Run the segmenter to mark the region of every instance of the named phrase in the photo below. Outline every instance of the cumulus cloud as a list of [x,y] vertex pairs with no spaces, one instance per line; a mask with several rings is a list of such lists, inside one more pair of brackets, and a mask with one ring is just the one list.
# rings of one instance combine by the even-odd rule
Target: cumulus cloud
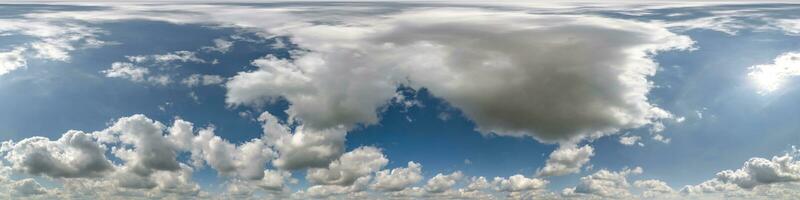
[[650,179],[648,180],[638,180],[634,182],[634,186],[643,190],[641,196],[645,198],[649,198],[664,197],[675,194],[675,191],[664,182],[659,180]]
[[[667,113],[647,101],[646,95],[652,85],[646,79],[655,73],[656,65],[648,57],[656,51],[687,48],[693,43],[688,38],[675,35],[658,26],[627,21],[588,17],[548,16],[475,10],[442,9],[405,12],[352,26],[317,25],[286,30],[294,42],[307,51],[295,53],[290,61],[269,56],[252,62],[260,69],[238,74],[227,83],[227,103],[234,105],[263,103],[280,96],[292,103],[287,113],[312,127],[319,128],[339,125],[370,124],[377,122],[376,110],[392,98],[394,89],[400,84],[428,88],[434,95],[442,97],[477,123],[481,132],[517,136],[532,136],[543,141],[562,141],[613,133],[620,129],[640,127],[660,118],[668,117]],[[498,101],[498,96],[512,97]]]
[[508,179],[500,177],[495,177],[493,183],[495,184],[498,191],[513,192],[545,189],[543,188],[550,182],[542,179],[534,178],[527,178],[522,175],[518,174],[510,177]]
[[769,184],[781,182],[789,182],[800,181],[800,162],[794,160],[794,156],[787,154],[782,156],[775,156],[771,159],[759,158],[752,158],[744,163],[742,168],[734,170],[725,170],[718,173],[717,172],[716,179],[723,182],[735,184],[742,188],[749,189],[759,185]]
[[439,173],[428,181],[424,187],[425,191],[431,193],[442,193],[447,191],[453,187],[456,183],[462,179],[464,175],[461,171],[457,171],[450,174],[446,175]]
[[0,75],[6,74],[10,72],[27,66],[27,62],[23,55],[26,49],[23,47],[17,47],[12,50],[4,52],[0,52]]
[[594,155],[594,148],[588,145],[580,147],[573,145],[563,145],[551,153],[546,163],[544,168],[537,170],[537,176],[559,176],[579,172],[582,166],[589,162],[590,158]]
[[344,150],[344,145],[346,132],[345,128],[341,126],[322,130],[318,130],[311,128],[307,128],[303,123],[290,129],[289,125],[281,123],[277,118],[267,112],[260,114],[259,120],[263,123],[264,137],[264,141],[276,150],[279,155],[273,162],[276,167],[286,170],[292,170],[313,167],[328,167],[329,163],[340,156]]
[[106,148],[94,140],[91,135],[78,131],[71,130],[64,134],[60,139],[53,141],[43,137],[35,137],[27,138],[15,143],[9,143],[9,150],[5,157],[11,164],[12,168],[15,170],[34,175],[45,175],[55,178],[98,177],[114,170],[112,165],[105,155]]
[[383,168],[389,161],[382,153],[380,149],[373,147],[360,147],[344,154],[336,160],[330,163],[327,168],[313,168],[308,170],[306,178],[311,184],[330,185],[337,185],[348,186],[353,184],[358,178],[367,176]]
[[119,119],[110,127],[97,134],[109,140],[103,142],[120,142],[127,145],[131,145],[132,149],[124,146],[119,146],[112,148],[112,152],[118,157],[126,161],[126,165],[130,166],[132,171],[139,175],[146,176],[150,174],[155,170],[174,171],[179,170],[180,166],[176,158],[178,149],[163,135],[166,128],[161,122],[155,121],[141,114],[138,114],[127,117],[123,117]]
[[748,75],[756,84],[761,93],[768,93],[778,89],[787,81],[792,77],[800,75],[800,52],[789,52],[778,56],[774,60],[772,64],[757,65],[750,67]]
[[580,178],[578,185],[575,187],[566,188],[562,191],[562,195],[567,197],[574,196],[600,197],[603,198],[619,199],[633,196],[632,195],[629,190],[630,185],[627,180],[627,177],[632,174],[642,174],[642,168],[638,167],[631,169],[624,169],[621,171],[615,172],[602,169],[591,175]]
[[199,131],[197,136],[192,139],[192,158],[198,167],[205,162],[222,175],[235,176],[250,180],[258,180],[264,178],[264,170],[268,162],[275,157],[275,153],[260,139],[254,139],[238,146],[231,143],[214,134],[213,126]]
[[423,179],[422,172],[422,168],[421,164],[409,161],[406,168],[397,168],[389,170],[384,170],[377,172],[375,176],[374,181],[371,185],[372,189],[383,191],[399,191],[409,187],[412,185],[417,183]]

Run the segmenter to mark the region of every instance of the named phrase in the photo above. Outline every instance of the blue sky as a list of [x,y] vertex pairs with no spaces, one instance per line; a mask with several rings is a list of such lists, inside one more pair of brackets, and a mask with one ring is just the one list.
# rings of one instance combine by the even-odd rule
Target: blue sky
[[376,3],[253,3],[231,4],[178,3],[82,3],[0,5],[0,139],[0,179],[3,198],[48,199],[56,198],[227,199],[239,198],[272,199],[677,199],[794,199],[800,197],[800,162],[795,162],[800,91],[795,77],[800,75],[800,5],[790,4],[744,4],[706,3],[639,4],[617,3],[584,5],[569,3],[536,4]]

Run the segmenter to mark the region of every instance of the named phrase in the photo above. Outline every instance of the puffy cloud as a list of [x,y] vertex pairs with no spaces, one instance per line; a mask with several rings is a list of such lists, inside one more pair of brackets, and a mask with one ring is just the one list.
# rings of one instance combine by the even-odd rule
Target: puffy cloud
[[12,169],[34,175],[45,175],[56,178],[95,177],[101,176],[113,170],[113,166],[105,155],[106,148],[94,140],[91,135],[84,133],[80,131],[70,130],[55,142],[43,137],[33,137],[24,139],[20,142],[7,144],[10,148],[8,153],[5,157],[12,165]]
[[352,151],[346,153],[336,160],[330,163],[327,168],[313,168],[308,170],[306,178],[311,184],[330,185],[337,185],[348,186],[353,184],[358,178],[367,176],[383,168],[389,161],[382,153],[380,149],[368,146],[366,147],[360,147]]
[[412,185],[417,183],[423,179],[422,172],[422,168],[421,164],[409,161],[406,168],[397,168],[389,170],[384,170],[377,172],[375,176],[374,181],[371,186],[372,189],[383,191],[399,191],[409,187]]
[[281,169],[288,170],[293,170],[311,167],[328,167],[329,163],[340,156],[344,150],[344,145],[346,132],[345,128],[341,126],[322,130],[318,130],[311,128],[307,128],[303,123],[293,128],[281,123],[278,119],[266,112],[260,115],[259,120],[263,123],[264,137],[264,141],[275,150],[276,150],[279,156],[273,161],[273,165]]
[[781,182],[787,182],[800,181],[800,162],[794,160],[792,155],[787,154],[782,156],[775,156],[770,160],[762,158],[752,158],[744,163],[742,168],[734,170],[725,170],[718,173],[717,172],[716,179],[723,182],[735,184],[742,188],[749,189],[759,185],[769,184]]
[[364,199],[364,195],[363,191],[366,189],[371,178],[371,176],[366,176],[356,179],[352,184],[348,186],[336,185],[315,185],[308,188],[304,191],[300,191],[294,194],[295,197],[299,199],[318,198],[330,198],[339,195],[348,195],[348,199]]
[[254,139],[238,146],[234,145],[218,136],[215,136],[213,126],[199,131],[198,136],[193,139],[192,157],[195,163],[204,162],[208,164],[222,175],[237,176],[249,180],[256,180],[264,178],[264,169],[268,161],[275,157],[274,152],[260,139]]
[[461,171],[457,171],[450,174],[446,175],[439,173],[428,181],[424,187],[425,191],[431,193],[442,193],[449,190],[459,181],[463,178],[463,174]]
[[633,185],[638,188],[642,189],[642,197],[646,198],[650,198],[663,197],[670,195],[675,194],[675,191],[664,182],[659,180],[650,179],[648,180],[641,180],[635,181]]
[[[637,142],[642,138],[639,136],[620,136],[619,142],[624,145],[628,146],[632,146],[633,145],[638,143]],[[639,143],[641,147],[641,143]]]
[[175,171],[180,169],[179,163],[176,159],[178,149],[163,135],[166,126],[159,122],[148,118],[144,115],[140,114],[136,114],[128,117],[123,117],[117,120],[113,125],[99,133],[99,135],[112,135],[112,141],[119,141],[124,144],[130,145],[134,148],[127,148],[123,146],[117,146],[111,150],[115,155],[125,161],[136,174],[143,176],[149,175],[155,170]]
[[[775,156],[771,159],[754,157],[745,162],[742,168],[734,170],[725,170],[717,173],[715,178],[708,180],[696,185],[686,185],[680,190],[681,194],[697,197],[712,197],[721,198],[720,196],[728,198],[751,199],[757,197],[771,196],[777,199],[792,199],[800,196],[800,194],[789,191],[796,190],[796,185],[800,179],[800,162],[793,160],[797,154],[797,150],[793,149],[792,153],[788,153],[781,156]],[[795,188],[787,190],[787,186]]]
[[[318,128],[340,125],[371,124],[377,121],[376,110],[392,98],[394,91],[399,84],[428,88],[432,93],[445,99],[477,123],[481,132],[518,136],[532,136],[543,141],[563,141],[613,133],[620,129],[640,127],[660,118],[668,117],[663,110],[649,103],[646,96],[651,86],[647,78],[655,73],[656,65],[648,56],[657,51],[689,47],[693,43],[688,38],[675,35],[661,27],[643,23],[592,17],[549,16],[464,9],[432,9],[388,15],[384,19],[361,22],[356,26],[317,25],[288,29],[281,33],[292,35],[292,41],[307,51],[294,54],[291,60],[267,57],[252,62],[260,69],[238,74],[227,83],[227,102],[232,105],[264,103],[281,96],[293,104],[288,111],[291,116],[305,122],[308,126]],[[498,96],[515,96],[498,101]]]
[[542,179],[534,178],[527,178],[522,175],[518,174],[510,177],[508,179],[499,177],[495,177],[493,183],[495,184],[498,191],[513,192],[536,190],[544,189],[544,187],[550,182]]
[[27,66],[27,62],[23,55],[26,49],[23,47],[17,47],[12,50],[5,52],[0,52],[0,75],[6,74],[10,72]]
[[633,174],[641,174],[643,170],[639,167],[631,169],[624,169],[618,172],[614,172],[603,169],[596,172],[597,173],[580,178],[578,185],[576,187],[566,188],[562,191],[562,196],[587,196],[591,197],[593,196],[605,198],[618,199],[633,196],[628,189],[630,185],[627,181],[627,176]]
[[771,64],[756,65],[749,68],[748,76],[754,81],[760,90],[761,93],[766,93],[774,91],[780,88],[790,78],[800,75],[800,53],[796,52],[787,52],[775,58],[773,63]]
[[466,190],[470,191],[483,190],[487,189],[492,187],[492,183],[489,182],[485,177],[481,176],[479,177],[471,177],[470,180],[469,184],[467,185]]
[[588,145],[585,145],[579,148],[574,145],[565,144],[560,146],[559,148],[552,152],[546,162],[545,167],[537,171],[537,176],[557,176],[579,172],[584,164],[588,163],[590,159],[594,154],[594,148]]
[[146,80],[145,76],[149,74],[149,69],[142,67],[137,66],[132,63],[124,62],[115,62],[111,64],[111,68],[101,71],[106,77],[113,78],[119,78],[128,79],[135,82],[142,82]]
[[199,85],[207,86],[210,85],[215,85],[220,84],[224,82],[224,78],[218,75],[207,75],[193,74],[181,81],[181,83],[189,87],[195,87]]

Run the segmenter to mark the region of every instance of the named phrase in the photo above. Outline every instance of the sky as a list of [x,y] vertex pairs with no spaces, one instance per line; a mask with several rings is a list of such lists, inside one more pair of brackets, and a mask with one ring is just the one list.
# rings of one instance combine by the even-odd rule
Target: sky
[[567,2],[542,3],[368,2],[248,2],[236,3],[176,2],[59,2],[0,3],[0,199],[800,199],[799,123],[800,75],[800,4],[732,2],[585,3]]

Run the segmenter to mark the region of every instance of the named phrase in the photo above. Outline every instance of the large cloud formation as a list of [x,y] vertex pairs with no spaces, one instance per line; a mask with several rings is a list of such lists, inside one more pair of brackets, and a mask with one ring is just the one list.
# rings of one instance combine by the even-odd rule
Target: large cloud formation
[[259,70],[239,73],[227,83],[227,102],[232,105],[265,103],[283,97],[292,104],[287,112],[294,118],[313,128],[325,128],[338,125],[371,124],[377,122],[377,110],[393,97],[395,88],[402,84],[426,88],[461,110],[476,123],[481,133],[517,136],[531,136],[545,142],[574,140],[613,133],[620,129],[641,127],[661,118],[671,117],[669,113],[648,102],[646,95],[651,87],[647,79],[656,72],[656,65],[649,56],[658,51],[689,48],[693,43],[689,38],[676,35],[659,26],[628,21],[602,18],[549,15],[545,16],[528,14],[464,9],[434,9],[409,11],[360,22],[344,22],[340,25],[311,25],[282,30],[304,51],[293,53],[291,60],[268,56],[252,62]]

